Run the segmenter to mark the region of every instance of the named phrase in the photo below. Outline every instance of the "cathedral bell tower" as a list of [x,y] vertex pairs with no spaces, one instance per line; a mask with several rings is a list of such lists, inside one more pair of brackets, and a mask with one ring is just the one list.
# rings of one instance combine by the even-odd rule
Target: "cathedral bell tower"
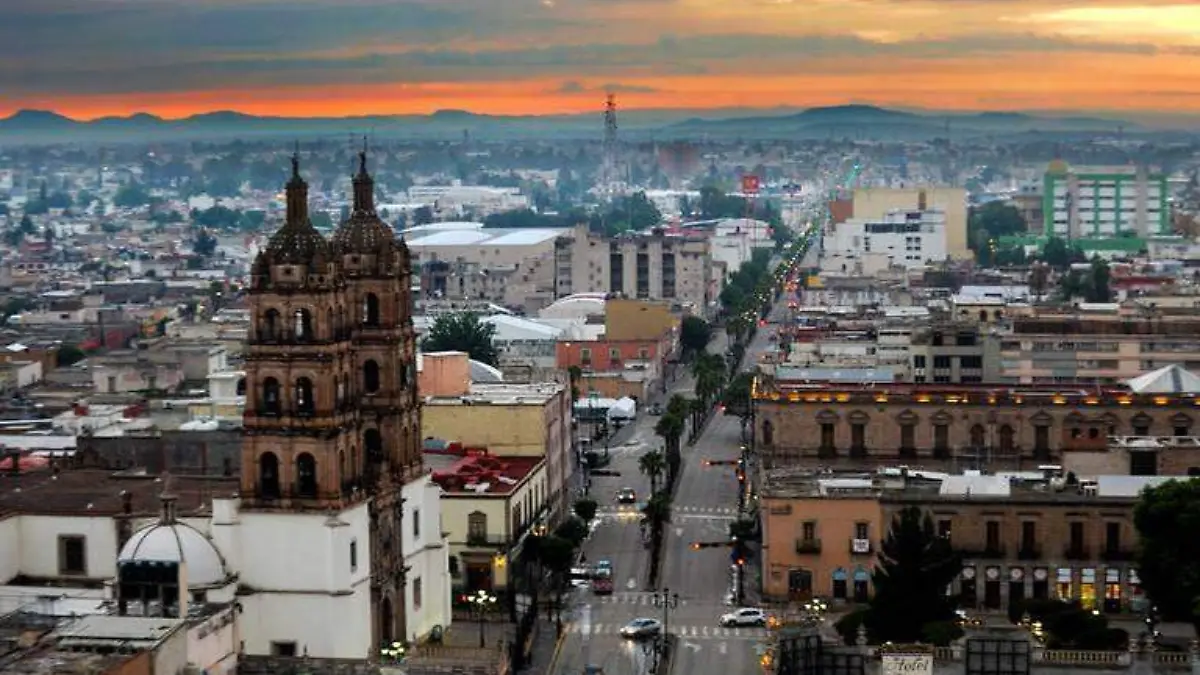
[[358,431],[359,419],[352,392],[357,382],[349,327],[353,310],[348,305],[344,275],[326,240],[313,226],[308,215],[308,186],[299,174],[299,157],[292,157],[292,176],[287,185],[287,220],[252,263],[249,297],[251,324],[245,359],[246,391],[242,453],[241,493],[244,508],[303,511],[335,508],[366,498],[364,456]]
[[411,316],[411,262],[406,245],[396,239],[392,229],[378,217],[374,203],[374,182],[367,170],[366,150],[359,155],[358,171],[353,177],[353,206],[349,218],[341,224],[331,239],[331,250],[344,274],[352,345],[354,382],[361,424],[357,441],[363,452],[363,482],[370,496],[372,579],[371,596],[377,642],[381,644],[408,637],[405,620],[406,576],[402,546],[403,486],[423,474],[420,407],[416,386],[416,348]]

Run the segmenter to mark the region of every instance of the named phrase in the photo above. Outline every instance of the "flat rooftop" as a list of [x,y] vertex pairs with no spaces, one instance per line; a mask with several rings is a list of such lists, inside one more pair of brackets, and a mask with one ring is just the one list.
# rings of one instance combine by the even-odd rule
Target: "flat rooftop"
[[[162,511],[160,497],[164,488],[162,477],[134,472],[114,472],[96,469],[66,469],[56,473],[47,467],[18,474],[0,473],[0,516],[27,514],[48,515],[117,515],[123,512],[123,494],[128,494],[134,515],[151,517]],[[238,479],[222,477],[205,478],[172,476],[170,490],[177,496],[181,515],[207,510],[213,498],[231,497],[239,491]]]
[[523,384],[508,383],[482,384],[472,383],[466,396],[425,396],[425,404],[439,406],[496,405],[543,405],[561,391],[565,390],[565,385],[553,382],[542,382]]

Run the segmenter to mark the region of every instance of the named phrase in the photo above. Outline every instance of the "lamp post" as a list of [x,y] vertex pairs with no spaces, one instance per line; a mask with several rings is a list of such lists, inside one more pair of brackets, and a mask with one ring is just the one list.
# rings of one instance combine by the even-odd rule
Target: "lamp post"
[[669,588],[664,588],[660,591],[656,591],[652,596],[653,606],[663,609],[663,626],[655,652],[653,671],[657,672],[659,664],[666,646],[666,639],[669,634],[669,621],[670,611],[679,606],[679,594],[671,593]]
[[467,601],[475,607],[478,613],[479,629],[479,646],[481,649],[486,647],[485,625],[485,613],[497,603],[497,597],[482,589],[467,597]]

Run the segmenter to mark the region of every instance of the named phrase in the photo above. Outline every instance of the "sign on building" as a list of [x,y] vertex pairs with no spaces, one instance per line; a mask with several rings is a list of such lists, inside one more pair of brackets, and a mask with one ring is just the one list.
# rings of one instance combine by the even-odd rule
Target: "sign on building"
[[934,663],[933,653],[892,653],[881,655],[881,675],[933,675]]

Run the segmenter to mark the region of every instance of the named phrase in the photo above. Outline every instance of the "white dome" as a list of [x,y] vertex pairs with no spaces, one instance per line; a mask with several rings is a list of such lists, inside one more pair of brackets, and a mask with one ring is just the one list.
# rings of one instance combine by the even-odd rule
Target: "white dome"
[[222,557],[210,540],[201,532],[186,524],[175,522],[170,524],[156,523],[137,531],[124,545],[118,557],[118,562],[179,562],[185,564],[187,585],[191,588],[222,586],[228,577]]

